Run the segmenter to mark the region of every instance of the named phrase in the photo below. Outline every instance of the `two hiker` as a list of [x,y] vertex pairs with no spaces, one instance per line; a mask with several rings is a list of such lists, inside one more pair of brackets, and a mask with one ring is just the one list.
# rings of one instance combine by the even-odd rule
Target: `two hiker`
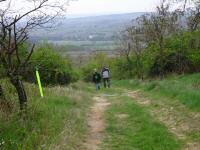
[[100,90],[100,87],[101,79],[103,79],[104,86],[106,89],[106,87],[110,88],[110,72],[109,68],[105,67],[104,66],[101,73],[102,74],[98,73],[97,69],[94,70],[95,73],[93,75],[93,82],[94,82],[96,86],[96,90]]

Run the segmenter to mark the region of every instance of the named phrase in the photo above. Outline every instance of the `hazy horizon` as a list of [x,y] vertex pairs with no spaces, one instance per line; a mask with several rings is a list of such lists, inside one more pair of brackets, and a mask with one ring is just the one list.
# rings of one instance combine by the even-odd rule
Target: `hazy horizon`
[[72,16],[93,16],[100,15],[119,14],[131,13],[144,12],[151,12],[155,10],[157,4],[158,5],[160,2],[160,0],[145,0],[145,3],[144,1],[132,0],[76,0],[75,1],[71,1],[68,7],[67,15]]
[[[62,16],[63,15],[65,15],[69,18],[75,18],[93,16],[105,15],[118,14],[134,13],[141,12],[153,12],[156,10],[156,6],[160,5],[161,0],[148,0],[142,1],[134,0],[49,0],[47,4],[54,4],[56,5],[58,1],[60,5],[66,6],[67,12],[63,12]],[[4,10],[5,9],[9,6],[12,10],[17,12],[14,14],[22,14],[28,9],[33,9],[35,4],[31,1],[19,0],[14,0],[16,1],[11,1],[11,3],[9,3],[9,1],[2,2],[2,4],[0,8]],[[57,12],[56,7],[55,10],[48,10],[44,9],[45,12],[51,15]]]
[[120,15],[127,14],[142,13],[147,13],[145,12],[111,12],[107,13],[98,13],[84,14],[67,14],[66,17],[70,19],[70,18],[74,19],[72,18],[77,18],[92,17],[107,16],[112,15]]

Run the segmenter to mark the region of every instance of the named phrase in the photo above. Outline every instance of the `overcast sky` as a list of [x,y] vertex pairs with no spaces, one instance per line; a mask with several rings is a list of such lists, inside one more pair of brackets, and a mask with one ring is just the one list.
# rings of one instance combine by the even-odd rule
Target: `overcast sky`
[[68,14],[74,15],[92,14],[102,14],[117,13],[136,12],[147,12],[155,10],[155,7],[158,3],[159,5],[160,0],[79,0],[77,1],[72,1],[71,0],[70,5],[68,8]]
[[[70,0],[69,6],[67,6],[67,11],[66,15],[71,16],[85,16],[92,15],[111,14],[127,13],[132,12],[150,12],[155,11],[156,6],[160,4],[162,0]],[[16,12],[21,13],[27,10],[28,9],[32,9],[33,6],[34,8],[33,2],[31,2],[27,0],[11,0],[12,1],[11,6]],[[49,0],[48,3],[51,4],[58,2],[63,4],[67,2],[69,0]],[[8,8],[6,7],[10,0],[5,1],[6,2],[1,3],[0,8]],[[46,10],[44,11],[49,11],[49,13],[53,12],[52,8],[51,10]]]

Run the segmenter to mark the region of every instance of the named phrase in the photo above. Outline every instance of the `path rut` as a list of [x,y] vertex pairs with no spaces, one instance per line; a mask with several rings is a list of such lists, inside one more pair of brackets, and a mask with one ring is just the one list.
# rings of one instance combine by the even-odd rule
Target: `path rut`
[[[143,95],[139,90],[135,91],[127,91],[127,96],[132,97],[133,97],[135,101],[139,104],[144,106],[151,107],[151,109],[148,109],[151,111],[152,115],[159,119],[162,122],[168,127],[168,129],[180,139],[185,140],[187,139],[187,134],[188,134],[195,131],[196,132],[200,132],[200,117],[199,113],[196,113],[196,115],[194,115],[186,110],[186,109],[183,105],[179,104],[180,105],[171,106],[163,101],[153,101],[150,99],[144,96]],[[200,143],[196,142],[187,142],[186,146],[182,149],[185,150],[200,150]],[[157,107],[152,107],[155,106]]]
[[89,132],[89,136],[87,138],[85,143],[84,144],[87,150],[99,150],[103,139],[104,133],[106,126],[105,120],[104,118],[104,114],[107,108],[110,104],[104,97],[98,96],[100,97],[95,97],[93,98],[95,101],[94,105],[91,108],[91,113],[89,115],[88,120]]

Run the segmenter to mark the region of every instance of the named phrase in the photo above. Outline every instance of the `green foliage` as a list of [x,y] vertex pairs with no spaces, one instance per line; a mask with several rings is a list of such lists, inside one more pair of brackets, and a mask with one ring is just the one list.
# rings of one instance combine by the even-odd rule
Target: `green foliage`
[[[181,71],[186,72],[197,72],[200,70],[199,65],[200,67],[200,31],[196,31],[194,32],[186,32],[176,35],[173,36],[167,39],[166,40],[166,48],[168,53],[168,57],[170,55],[178,55],[182,57],[180,58],[179,56],[173,63],[173,60],[171,60],[171,64],[172,62],[174,66],[177,65],[182,65],[186,66],[186,67],[185,71],[184,69]],[[177,68],[172,71],[176,72],[179,72],[178,68]],[[169,59],[168,62],[170,61]]]
[[5,70],[2,64],[0,64],[0,79],[6,75]]
[[185,32],[177,34],[174,35],[165,39],[164,51],[162,56],[160,56],[158,43],[154,42],[149,44],[147,48],[143,51],[143,59],[144,69],[147,75],[154,76],[158,76],[163,72],[164,74],[175,73],[191,73],[200,71],[200,31],[197,31],[193,32]]
[[[30,45],[28,43],[24,43],[20,45],[19,46],[18,51],[19,57],[22,62],[24,62],[26,58],[28,55],[28,49]],[[4,63],[0,61],[0,78],[5,78],[7,76],[8,70],[7,66],[5,66],[2,64]],[[18,61],[16,56],[12,56],[14,57],[13,60],[14,62],[13,64],[16,68],[18,64],[19,66]],[[22,71],[23,73],[25,72],[23,71]]]
[[[84,138],[87,131],[87,125],[86,121],[87,115],[91,101],[91,95],[87,93],[82,92],[80,88],[74,90],[71,86],[67,87],[62,87],[44,88],[45,98],[40,98],[39,94],[38,87],[33,84],[27,83],[25,85],[27,93],[29,97],[29,103],[26,114],[21,114],[17,110],[17,105],[14,88],[11,86],[9,81],[5,80],[4,81],[0,80],[0,83],[2,83],[6,93],[6,97],[9,98],[9,102],[12,106],[10,110],[6,111],[1,109],[2,105],[0,101],[0,150],[20,150],[25,149],[29,150],[50,149],[54,149],[58,145],[62,145],[62,149],[75,149],[78,147],[82,150],[81,144]],[[63,134],[59,134],[64,132],[65,141],[61,140]],[[79,87],[83,83],[79,83]]]
[[110,59],[109,61],[109,58],[105,55],[107,54],[102,53],[98,53],[93,56],[92,57],[88,64],[87,64],[81,68],[82,72],[82,76],[83,80],[88,82],[91,81],[92,81],[92,76],[94,72],[94,69],[97,69],[100,73],[104,65],[105,66],[109,66]]
[[168,55],[165,59],[164,69],[165,73],[169,73],[174,72],[179,73],[190,72],[188,71],[192,70],[192,64],[188,57],[185,54],[178,52],[174,53],[172,53]]
[[128,63],[126,59],[127,58],[122,57],[118,57],[116,58],[115,58],[110,61],[113,61],[109,64],[111,65],[112,77],[115,79],[122,79],[133,78],[134,76],[134,66],[132,61],[131,64]]
[[200,50],[199,50],[197,51],[196,51],[192,53],[191,52],[188,56],[191,62],[194,67],[193,71],[196,72],[200,72]]
[[34,80],[35,76],[35,70],[37,67],[40,73],[43,84],[69,84],[70,82],[77,81],[79,77],[78,73],[73,69],[69,58],[65,58],[65,59],[53,49],[53,46],[49,44],[42,44],[44,45],[40,45],[34,53],[31,59],[31,64],[28,72],[26,76],[25,75],[26,79],[30,80]]
[[[20,45],[19,50],[19,54],[20,60],[25,61],[25,60],[28,55],[30,46],[32,46],[28,43],[24,43]],[[16,61],[17,61],[17,60],[16,59]]]

